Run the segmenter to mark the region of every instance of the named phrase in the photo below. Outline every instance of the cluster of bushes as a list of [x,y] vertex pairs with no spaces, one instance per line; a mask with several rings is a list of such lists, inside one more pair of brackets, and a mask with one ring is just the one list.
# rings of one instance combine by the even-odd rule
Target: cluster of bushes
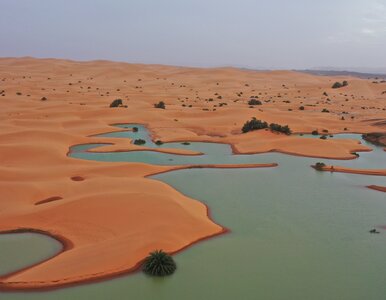
[[132,142],[136,145],[142,145],[146,144],[146,141],[142,139],[137,139]]
[[155,108],[164,109],[166,108],[165,103],[163,101],[159,101],[161,102],[154,104],[154,106]]
[[270,130],[282,133],[289,135],[292,133],[292,132],[288,125],[284,125],[284,126],[274,123],[271,123],[269,126]]
[[123,105],[122,99],[116,99],[112,101],[110,105],[111,109],[113,107],[119,107]]
[[348,86],[348,82],[347,81],[343,81],[342,83],[338,82],[335,82],[332,87],[333,89],[334,87],[334,89],[343,87]]
[[248,105],[262,105],[261,101],[254,98],[252,98],[248,101]]
[[291,129],[286,125],[283,126],[275,123],[272,123],[268,125],[268,123],[264,121],[258,120],[255,117],[248,121],[244,124],[242,128],[242,132],[245,133],[251,131],[269,128],[270,130],[283,133],[288,135],[292,133]]
[[268,123],[264,121],[258,120],[254,117],[249,121],[248,121],[244,124],[242,128],[242,132],[245,133],[251,131],[268,128]]

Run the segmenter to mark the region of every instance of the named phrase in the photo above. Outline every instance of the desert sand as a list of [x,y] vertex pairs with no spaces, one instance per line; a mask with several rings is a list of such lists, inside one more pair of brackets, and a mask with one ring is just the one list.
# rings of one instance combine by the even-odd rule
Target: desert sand
[[323,167],[322,166],[321,171],[334,172],[346,173],[363,175],[380,176],[386,176],[386,169],[357,169],[349,168],[338,166],[331,166],[327,165]]
[[371,185],[366,187],[368,187],[368,188],[379,191],[384,192],[386,192],[386,185],[385,187],[383,186]]
[[[63,251],[56,256],[39,264],[0,278],[0,287],[11,289],[47,288],[105,278],[135,270],[150,250],[161,249],[171,253],[181,250],[197,241],[223,233],[227,230],[211,219],[207,208],[203,203],[185,196],[166,184],[149,178],[150,175],[173,170],[177,167],[157,166],[140,163],[109,163],[78,160],[67,156],[70,147],[77,144],[96,143],[109,143],[97,151],[147,150],[145,146],[134,146],[126,139],[96,137],[92,135],[119,130],[109,125],[119,123],[139,123],[147,126],[155,140],[170,141],[205,141],[231,144],[234,153],[256,153],[273,151],[303,156],[342,159],[355,159],[355,152],[371,150],[355,140],[304,139],[263,130],[242,134],[241,126],[252,117],[289,126],[296,133],[309,133],[314,130],[330,134],[345,132],[364,133],[385,131],[386,84],[350,77],[324,77],[288,71],[260,72],[227,68],[206,69],[120,63],[104,61],[79,62],[51,59],[27,58],[0,58],[0,195],[0,231],[25,230],[39,231],[54,236],[63,243]],[[264,104],[250,108],[247,102],[251,96],[257,96]],[[333,82],[347,80],[350,85],[339,89],[331,89]],[[120,97],[126,107],[109,108],[110,103]],[[168,152],[195,155],[200,154],[187,150],[163,149]],[[157,109],[152,105],[160,101],[166,102],[166,109]]]

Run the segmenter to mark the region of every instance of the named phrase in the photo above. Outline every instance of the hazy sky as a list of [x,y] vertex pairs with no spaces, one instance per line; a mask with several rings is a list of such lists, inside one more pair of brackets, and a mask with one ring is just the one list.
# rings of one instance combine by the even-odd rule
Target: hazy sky
[[386,0],[212,0],[0,0],[0,57],[23,56],[69,58],[78,60],[105,59],[132,62],[198,66],[237,66],[241,67],[286,69],[324,66],[347,67],[386,67]]

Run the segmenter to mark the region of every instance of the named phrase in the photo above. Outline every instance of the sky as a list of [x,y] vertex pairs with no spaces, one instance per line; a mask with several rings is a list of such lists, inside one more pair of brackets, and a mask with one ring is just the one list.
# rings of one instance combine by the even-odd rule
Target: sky
[[149,63],[203,67],[233,66],[255,69],[301,69],[322,67],[376,69],[386,69],[386,0],[193,0],[0,0],[0,57],[15,57],[24,56],[62,58],[81,60],[103,59],[136,63]]

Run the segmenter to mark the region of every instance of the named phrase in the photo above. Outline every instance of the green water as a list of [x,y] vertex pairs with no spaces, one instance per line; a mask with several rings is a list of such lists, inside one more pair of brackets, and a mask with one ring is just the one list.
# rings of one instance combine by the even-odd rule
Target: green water
[[[257,155],[231,155],[230,146],[195,142],[188,146],[175,143],[161,145],[166,148],[177,148],[196,149],[206,154],[202,156],[167,155],[151,151],[100,154],[84,152],[98,145],[77,146],[72,148],[71,156],[76,158],[107,161],[145,161],[158,164],[244,163],[277,162],[280,167],[263,169],[193,169],[170,172],[152,177],[169,184],[181,192],[205,203],[210,207],[215,221],[230,229],[231,233],[197,244],[175,256],[179,268],[173,276],[166,278],[149,278],[140,272],[111,280],[45,292],[21,293],[1,293],[0,299],[189,299],[260,299],[363,300],[386,300],[386,232],[381,229],[386,223],[386,194],[364,188],[371,184],[386,185],[384,177],[322,172],[316,171],[308,166],[320,160],[328,164],[366,168],[386,168],[385,151],[372,145],[374,151],[360,154],[359,159],[346,161],[305,158],[272,153]],[[107,136],[146,138],[146,128],[140,127],[138,133],[120,132]],[[334,137],[360,139],[360,135],[343,135]],[[369,234],[369,229],[378,227],[381,234]],[[158,148],[148,139],[148,145]]]
[[27,266],[35,264],[56,254],[62,249],[62,245],[56,240],[48,236],[36,233],[15,233],[11,234],[0,234],[0,276],[20,269]]

